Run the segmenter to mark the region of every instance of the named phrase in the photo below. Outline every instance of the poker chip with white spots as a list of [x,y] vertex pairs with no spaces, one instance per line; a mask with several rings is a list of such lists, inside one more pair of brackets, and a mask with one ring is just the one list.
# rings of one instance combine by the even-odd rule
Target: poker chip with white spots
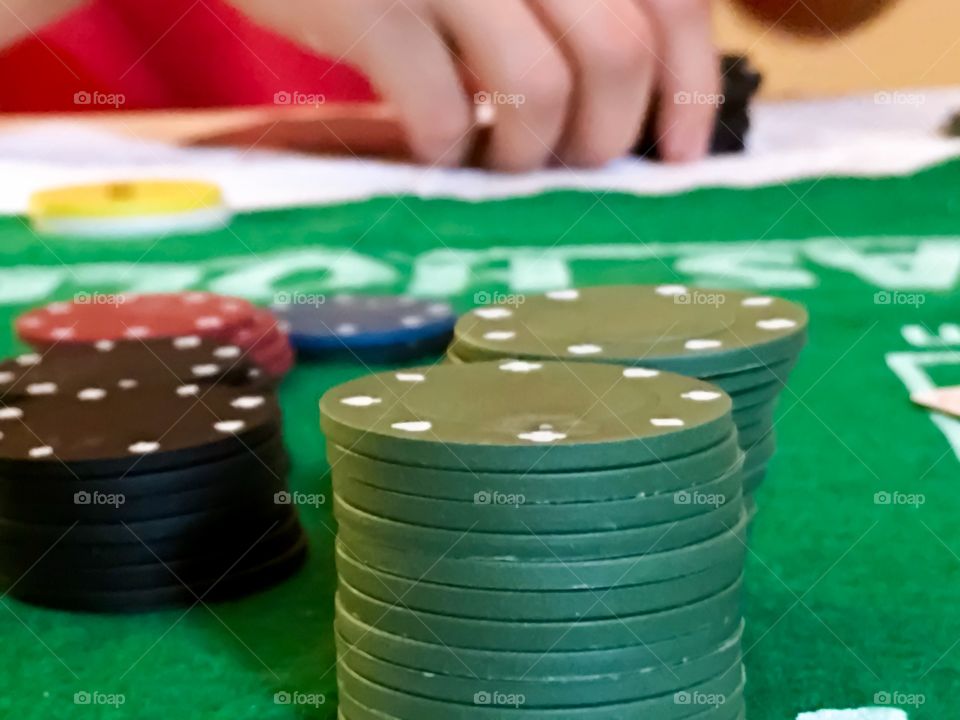
[[770,455],[754,448],[772,436],[776,403],[807,339],[808,318],[804,307],[766,294],[734,290],[701,289],[678,284],[654,285],[602,286],[559,290],[526,298],[523,304],[478,307],[464,315],[457,323],[454,340],[446,353],[450,363],[462,363],[514,357],[525,361],[551,359],[567,362],[599,362],[671,371],[710,381],[730,393],[746,459],[746,472],[752,479],[749,500],[765,474]]
[[457,315],[448,303],[402,296],[378,296],[336,295],[329,297],[292,297],[295,301],[273,304],[272,310],[282,322],[296,350],[306,357],[339,357],[367,362],[398,362],[442,351],[451,338]]
[[[286,500],[289,463],[282,439],[282,417],[273,389],[249,374],[253,367],[227,350],[235,346],[189,336],[159,340],[100,342],[94,345],[58,345],[42,353],[22,355],[0,364],[0,579],[11,595],[25,601],[67,609],[108,612],[134,612],[196,601],[196,594],[209,592],[209,599],[241,595],[284,578],[301,566],[306,550],[295,508]],[[181,570],[172,574],[163,569],[171,562]]]
[[267,310],[256,307],[243,299],[196,291],[174,293],[100,295],[80,294],[71,301],[58,301],[22,314],[14,323],[18,338],[40,352],[62,345],[91,345],[99,347],[125,341],[174,340],[187,343],[193,338],[201,338],[221,343],[219,359],[225,363],[242,357],[250,359],[270,377],[281,379],[293,366],[293,352],[286,335],[275,317]]
[[[679,717],[676,693],[713,693],[723,699],[715,718],[738,718],[743,711],[740,600],[748,518],[743,503],[743,461],[729,395],[711,383],[661,370],[600,363],[508,358],[487,362],[443,364],[368,375],[330,389],[320,401],[321,424],[327,440],[338,526],[336,627],[341,717],[444,718],[532,717],[555,718]],[[489,688],[525,698],[521,708],[491,710],[483,694]],[[464,657],[467,667],[449,658]]]

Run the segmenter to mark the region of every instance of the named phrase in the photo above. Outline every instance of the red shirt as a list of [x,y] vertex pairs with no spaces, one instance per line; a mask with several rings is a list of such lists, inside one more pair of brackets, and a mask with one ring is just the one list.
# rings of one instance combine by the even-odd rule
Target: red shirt
[[183,108],[272,104],[277,93],[322,94],[327,101],[366,101],[375,97],[367,81],[356,71],[312,53],[271,32],[258,27],[222,0],[96,0],[41,31],[39,39],[31,36],[0,53],[0,110],[13,112],[106,110],[118,106],[124,109]]

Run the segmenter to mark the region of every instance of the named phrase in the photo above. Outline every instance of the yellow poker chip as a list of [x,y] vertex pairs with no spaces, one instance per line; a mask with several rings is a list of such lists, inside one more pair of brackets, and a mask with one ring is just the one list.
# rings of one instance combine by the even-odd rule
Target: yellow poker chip
[[150,180],[146,181],[129,181],[60,187],[34,193],[31,197],[28,212],[35,231],[45,234],[96,237],[154,236],[215,230],[227,224],[230,214],[219,187],[207,182]]

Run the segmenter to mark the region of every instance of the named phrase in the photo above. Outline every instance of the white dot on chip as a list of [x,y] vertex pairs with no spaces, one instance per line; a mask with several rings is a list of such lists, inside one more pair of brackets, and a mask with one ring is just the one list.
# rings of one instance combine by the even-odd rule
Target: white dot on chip
[[214,351],[214,356],[221,359],[230,359],[239,357],[242,352],[241,348],[231,345],[218,347]]
[[490,320],[503,319],[511,317],[513,315],[513,311],[507,308],[478,308],[473,311],[473,314],[483,319]]
[[491,331],[483,334],[484,339],[495,341],[503,341],[510,340],[516,337],[516,333],[513,331]]
[[118,382],[118,386],[122,389],[132,389],[138,387],[138,382],[134,379],[122,379]]
[[38,364],[41,362],[41,355],[34,353],[29,353],[18,356],[16,359],[17,364],[23,366],[30,366]]
[[159,442],[153,441],[142,441],[130,445],[128,448],[129,452],[135,454],[147,454],[155,452],[160,448]]
[[261,396],[241,396],[230,402],[231,406],[239,409],[243,409],[247,410],[256,408],[262,406],[265,402],[265,398]]
[[70,304],[65,302],[55,302],[49,304],[46,309],[51,314],[60,315],[69,313],[72,309]]
[[722,342],[714,339],[692,339],[687,341],[686,340],[684,347],[689,350],[700,350],[715,349],[722,346]]
[[630,379],[644,379],[656,377],[660,375],[660,371],[648,368],[632,367],[623,369],[623,377]]
[[575,289],[566,289],[562,290],[551,291],[546,293],[546,298],[557,301],[572,301],[580,298],[580,292]]
[[204,316],[199,318],[195,322],[195,326],[199,329],[213,329],[222,327],[224,323],[221,317],[215,316]]
[[756,323],[756,325],[759,329],[775,331],[778,330],[785,330],[794,328],[798,325],[796,321],[784,318],[775,318],[773,319],[761,320]]
[[685,425],[684,421],[679,418],[652,418],[650,421],[653,426],[660,427],[681,427]]
[[743,299],[741,305],[745,307],[765,307],[769,306],[773,303],[774,299],[768,296],[756,296]]
[[226,433],[235,433],[241,430],[245,427],[246,423],[241,420],[227,420],[225,421],[220,421],[214,424],[214,428],[219,432]]
[[4,384],[12,382],[15,378],[14,373],[7,371],[3,371],[5,372],[0,372],[0,383],[4,383]]
[[351,396],[340,400],[341,404],[353,407],[368,407],[379,404],[383,401],[380,398],[369,396]]
[[58,388],[56,384],[52,382],[46,382],[42,383],[32,383],[26,386],[26,392],[31,395],[51,395],[56,393]]
[[0,407],[0,420],[7,420],[18,419],[22,417],[23,413],[22,409],[15,407]]
[[334,328],[334,332],[339,335],[347,336],[348,335],[353,335],[357,333],[358,329],[357,325],[349,323],[345,323],[339,325]]
[[418,328],[423,326],[426,322],[423,317],[415,315],[401,317],[401,323],[404,327],[411,328]]
[[679,284],[675,284],[671,285],[661,285],[656,288],[656,294],[663,296],[675,296],[687,294],[689,291],[687,287]]
[[205,293],[201,292],[189,292],[182,295],[181,297],[184,302],[188,304],[199,304],[204,302],[207,297]]
[[127,328],[124,333],[125,337],[136,338],[141,338],[149,336],[150,332],[150,328],[143,326],[133,326]]
[[199,377],[208,377],[214,375],[220,371],[220,366],[216,364],[200,364],[192,367],[191,370],[194,376]]
[[53,448],[49,446],[40,446],[31,448],[28,452],[29,457],[36,458],[49,457],[53,455]]
[[435,303],[428,306],[426,309],[427,314],[441,317],[451,314],[451,310],[450,306],[443,303]]
[[62,340],[71,338],[74,334],[74,327],[58,327],[52,329],[50,332],[51,336],[56,340]]
[[94,401],[103,399],[107,393],[105,389],[99,388],[86,388],[79,391],[77,394],[78,399],[85,401]]
[[195,384],[187,384],[181,386],[177,388],[176,393],[178,396],[185,397],[194,396],[198,394],[199,390],[199,386]]
[[422,382],[426,380],[426,376],[421,373],[407,373],[399,372],[394,375],[396,379],[401,382]]
[[407,421],[390,424],[392,428],[398,430],[409,432],[426,432],[432,428],[432,423],[428,421]]
[[94,345],[95,349],[101,352],[108,352],[112,351],[115,347],[115,342],[108,340],[98,340]]
[[518,360],[511,360],[500,365],[499,368],[504,371],[518,373],[524,373],[536,371],[542,369],[543,365],[542,363],[530,362]]
[[544,429],[518,434],[519,439],[537,443],[547,443],[559,441],[567,438],[567,434]]
[[176,349],[191,349],[200,346],[202,341],[200,337],[195,335],[191,335],[187,336],[182,336],[174,339],[173,344]]
[[587,355],[600,353],[604,350],[601,346],[593,344],[581,344],[577,345],[568,346],[567,350],[574,355]]
[[681,394],[682,398],[699,402],[706,402],[715,400],[721,398],[722,396],[721,392],[706,390],[694,390]]

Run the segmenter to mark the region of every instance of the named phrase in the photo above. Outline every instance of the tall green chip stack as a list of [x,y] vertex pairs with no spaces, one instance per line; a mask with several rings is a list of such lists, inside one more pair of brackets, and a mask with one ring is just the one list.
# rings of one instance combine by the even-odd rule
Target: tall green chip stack
[[762,483],[775,450],[774,415],[776,403],[806,341],[808,318],[803,307],[782,299],[740,291],[698,289],[680,285],[635,285],[627,286],[603,286],[557,291],[525,298],[521,304],[482,306],[463,316],[456,327],[454,340],[447,354],[451,362],[473,362],[506,358],[610,363],[659,369],[692,376],[711,382],[731,394],[741,447],[745,450],[744,487],[747,505],[753,508],[753,495]]
[[747,520],[742,493],[743,452],[739,449],[730,396],[713,384],[663,371],[599,363],[501,360],[398,371],[369,376],[333,388],[321,400],[321,424],[327,438],[338,524],[336,630],[341,717],[347,720],[629,720],[739,720],[744,717],[741,594]]

